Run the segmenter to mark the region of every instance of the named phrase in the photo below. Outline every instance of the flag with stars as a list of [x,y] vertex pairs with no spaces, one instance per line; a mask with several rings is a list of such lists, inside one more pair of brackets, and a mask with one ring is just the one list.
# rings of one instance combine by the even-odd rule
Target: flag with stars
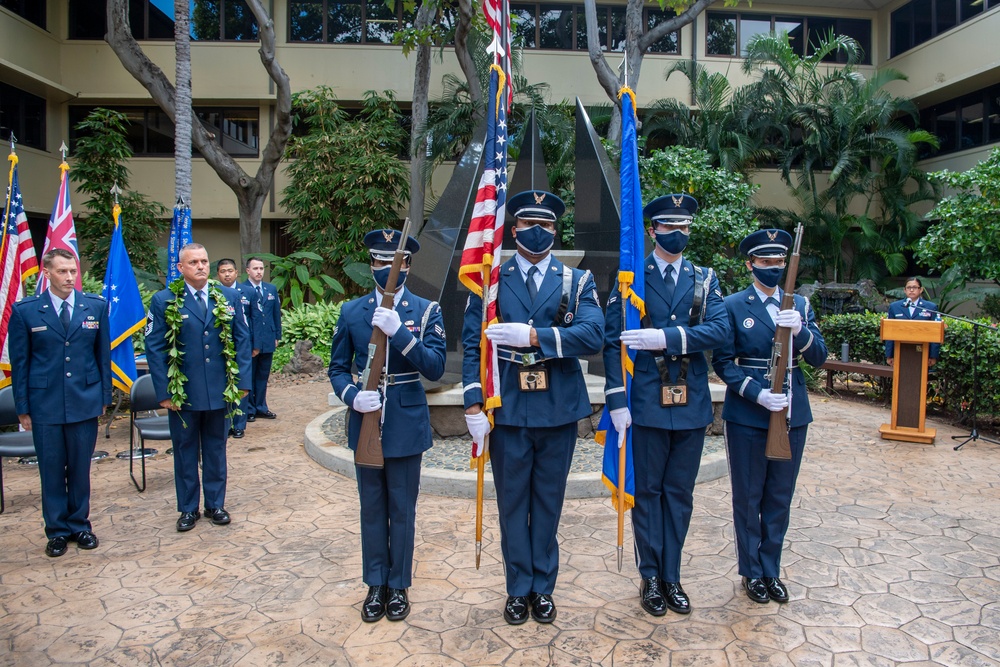
[[10,385],[11,368],[7,344],[8,326],[13,304],[23,297],[23,280],[38,272],[38,267],[19,185],[17,170],[17,155],[12,152],[8,158],[11,164],[7,194],[4,211],[2,238],[0,242],[0,328],[0,388]]
[[142,329],[145,323],[146,315],[136,278],[124,243],[120,218],[122,209],[116,203],[113,210],[115,225],[109,251],[103,294],[108,304],[111,347],[112,384],[124,392],[129,392],[137,376],[132,339],[132,334]]
[[[77,239],[71,205],[68,177],[69,166],[64,160],[60,165],[61,177],[58,195],[49,221],[49,225],[43,249],[43,255],[53,249],[62,248],[72,253],[76,259],[78,271],[75,289],[82,290],[82,271]],[[49,284],[44,274],[40,274],[36,287],[36,294],[41,294],[48,289]]]
[[[506,115],[507,97],[504,93],[507,83],[502,66],[491,65],[486,138],[483,150],[485,164],[462,256],[459,277],[462,283],[484,300],[483,332],[490,324],[497,322],[497,301],[500,261],[507,193],[507,136]],[[491,415],[493,409],[501,405],[498,358],[496,348],[485,336],[481,335],[480,353],[481,383],[487,414]],[[473,443],[472,458],[476,459],[483,454],[483,443]]]

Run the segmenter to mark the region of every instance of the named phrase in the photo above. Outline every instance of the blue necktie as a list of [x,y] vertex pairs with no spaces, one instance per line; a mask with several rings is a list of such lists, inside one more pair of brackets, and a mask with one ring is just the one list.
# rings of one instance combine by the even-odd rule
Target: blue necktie
[[59,318],[63,326],[65,332],[69,331],[71,319],[69,307],[67,302],[63,301],[60,312]]
[[196,291],[196,300],[203,318],[207,316],[207,304],[205,300],[204,292],[201,290]]
[[673,278],[673,274],[674,268],[672,264],[668,264],[664,272],[664,282],[665,284],[667,301],[668,305],[672,302],[675,290],[675,282]]
[[775,297],[772,296],[765,299],[765,306],[772,305],[780,309],[780,305],[778,301]]
[[537,296],[538,289],[535,280],[535,276],[539,274],[539,269],[535,266],[531,266],[527,273],[526,286],[529,297],[533,304]]

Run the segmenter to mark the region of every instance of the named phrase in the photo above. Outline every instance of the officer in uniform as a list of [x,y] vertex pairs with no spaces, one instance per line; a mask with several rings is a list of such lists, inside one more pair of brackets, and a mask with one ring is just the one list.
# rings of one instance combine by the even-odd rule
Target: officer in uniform
[[251,331],[253,351],[252,368],[253,379],[251,392],[248,399],[247,421],[252,422],[258,418],[275,419],[276,415],[267,407],[266,394],[274,352],[282,337],[280,299],[275,285],[263,281],[264,263],[260,258],[249,258],[246,263],[248,278],[244,285],[244,293],[250,294],[249,320]]
[[[507,202],[516,220],[513,234],[517,249],[515,256],[501,266],[497,298],[500,323],[489,326],[485,335],[498,347],[501,406],[493,411],[494,425],[488,445],[496,489],[508,596],[502,615],[509,624],[523,624],[530,614],[537,622],[550,623],[557,617],[552,598],[559,565],[557,530],[563,504],[566,482],[577,438],[577,421],[592,412],[578,357],[601,352],[603,316],[591,273],[565,266],[550,254],[564,204],[558,197],[546,191],[524,191]],[[482,300],[473,294],[467,303],[463,329],[463,379],[467,424],[475,442],[482,443],[491,428],[483,409],[484,398],[480,380],[480,346],[482,330]]]
[[[245,319],[250,323],[250,309],[252,292],[243,284],[238,281],[239,272],[235,260],[228,258],[223,258],[217,262],[217,278],[222,285],[235,290],[239,293],[240,301]],[[227,429],[229,436],[239,439],[244,437],[248,414],[248,399],[246,395],[239,404],[240,414],[235,415],[231,420],[231,427]],[[251,347],[252,345],[252,329],[251,331]]]
[[[176,525],[178,532],[190,531],[200,517],[199,502],[203,486],[205,515],[215,525],[227,525],[231,519],[224,507],[227,477],[226,446],[226,415],[230,408],[224,397],[227,380],[221,325],[214,314],[217,305],[227,309],[232,317],[229,324],[238,366],[237,387],[245,397],[250,385],[250,341],[248,328],[237,291],[209,281],[209,258],[204,246],[192,242],[181,248],[178,265],[183,278],[183,296],[179,297],[169,287],[154,294],[150,302],[145,335],[148,364],[158,402],[168,410],[174,461],[175,486],[180,516]],[[184,405],[176,405],[168,388],[168,363],[174,348],[168,340],[169,327],[177,327],[177,350],[183,351],[180,368],[187,379],[184,386],[187,397]],[[181,298],[178,310],[181,318],[179,325],[167,323],[166,310]],[[217,289],[225,303],[218,304],[214,295]],[[199,483],[199,457],[202,465],[202,479]]]
[[64,249],[55,249],[43,255],[43,271],[51,286],[42,295],[27,297],[13,305],[9,323],[8,338],[15,408],[22,427],[32,432],[41,482],[42,511],[48,542],[44,552],[52,558],[66,554],[68,541],[75,541],[80,549],[94,549],[99,545],[89,520],[90,502],[90,466],[96,443],[99,417],[112,399],[112,389],[107,302],[101,297],[75,290],[78,268],[76,256]]
[[[753,276],[753,284],[743,291],[726,297],[725,303],[734,336],[713,354],[713,368],[727,386],[723,415],[730,475],[738,562],[746,595],[757,603],[788,601],[788,591],[780,579],[780,559],[783,540],[789,523],[790,506],[802,458],[808,425],[812,418],[804,376],[796,361],[801,358],[815,368],[827,359],[827,349],[807,299],[794,294],[794,309],[779,310],[783,291],[777,288],[785,268],[786,256],[793,240],[786,231],[766,228],[747,235],[738,248],[748,259],[746,266]],[[790,406],[789,434],[792,456],[791,461],[767,460],[765,450],[771,411],[779,411]],[[791,380],[767,377],[776,325],[791,328]]]
[[[412,582],[415,518],[422,454],[433,445],[428,406],[420,375],[434,382],[443,375],[446,353],[446,341],[440,305],[415,295],[404,286],[412,255],[419,250],[419,243],[410,236],[405,243],[406,260],[399,276],[392,309],[380,307],[394,255],[402,233],[388,228],[369,232],[363,240],[369,250],[376,291],[344,304],[333,336],[328,374],[335,392],[349,408],[349,447],[357,449],[364,414],[382,408],[381,438],[384,468],[356,466],[360,505],[363,569],[363,580],[370,588],[360,611],[363,622],[374,622],[385,616],[392,621],[405,619],[410,610],[407,590]],[[388,336],[387,362],[381,391],[366,391],[353,374],[361,374],[368,362],[368,348],[375,325]],[[374,367],[369,371],[378,375],[384,370]]]
[[[645,262],[645,316],[642,329],[622,331],[620,296],[617,287],[609,299],[605,335],[606,399],[615,428],[620,434],[633,423],[633,457],[635,476],[635,504],[632,515],[637,561],[642,581],[639,601],[650,615],[663,616],[668,609],[681,614],[690,613],[690,601],[680,583],[681,552],[692,515],[693,493],[703,448],[706,428],[714,420],[705,353],[723,344],[731,334],[717,277],[712,269],[695,266],[683,257],[698,204],[692,196],[679,194],[659,197],[645,206],[644,215],[652,221],[649,233],[656,246]],[[621,343],[636,351],[630,413],[621,374]]]
[[[907,298],[891,303],[888,310],[887,318],[894,319],[908,319],[922,321],[934,321],[940,319],[937,313],[937,305],[922,298],[924,288],[920,277],[911,277],[906,282],[904,288]],[[937,362],[940,351],[940,344],[933,343],[929,345],[928,356],[928,366],[934,366]],[[892,366],[894,362],[894,340],[885,340],[885,354],[888,365]]]

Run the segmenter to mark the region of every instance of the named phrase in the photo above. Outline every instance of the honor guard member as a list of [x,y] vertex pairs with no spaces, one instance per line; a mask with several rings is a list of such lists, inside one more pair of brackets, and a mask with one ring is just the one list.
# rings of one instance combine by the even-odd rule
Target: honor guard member
[[98,418],[112,399],[108,307],[104,298],[75,290],[78,268],[76,256],[64,249],[54,249],[43,256],[43,272],[51,285],[44,294],[27,297],[13,305],[9,323],[8,338],[15,409],[22,427],[32,433],[41,482],[42,512],[48,541],[44,552],[52,558],[66,554],[68,541],[75,541],[80,549],[94,549],[99,545],[89,520],[90,502],[90,469],[98,432]]
[[[388,228],[369,232],[363,239],[369,250],[376,287],[375,292],[345,303],[333,335],[328,374],[335,392],[348,407],[348,436],[350,449],[357,449],[364,414],[382,408],[381,438],[384,468],[356,466],[360,504],[363,580],[370,588],[361,608],[362,621],[374,622],[385,616],[392,621],[404,620],[411,609],[407,592],[412,580],[416,504],[418,495],[422,454],[433,445],[427,401],[420,375],[434,382],[443,375],[446,355],[446,341],[441,309],[438,303],[419,297],[404,287],[412,256],[419,250],[419,243],[410,236],[405,245],[406,258],[393,297],[394,309],[381,308],[381,302],[401,233]],[[366,391],[353,374],[361,374],[368,362],[370,339],[376,325],[388,336],[388,343],[383,391]],[[372,368],[369,372],[379,374],[384,369]]]
[[[907,298],[891,303],[888,310],[887,318],[894,319],[907,319],[923,321],[934,321],[940,319],[936,312],[938,310],[936,304],[922,298],[924,289],[920,277],[911,277],[906,281],[904,289]],[[928,366],[934,366],[939,358],[940,344],[934,343],[929,345],[928,358]],[[885,340],[885,354],[888,365],[892,366],[894,362],[894,340]]]
[[[713,368],[727,386],[723,413],[732,497],[739,574],[748,598],[759,603],[788,601],[788,591],[780,579],[781,548],[789,522],[790,505],[803,454],[808,424],[812,419],[804,375],[796,363],[800,358],[816,368],[827,359],[827,349],[807,299],[795,294],[793,309],[778,311],[783,291],[777,288],[785,269],[786,255],[793,239],[781,229],[762,229],[745,237],[738,249],[749,258],[745,265],[753,276],[753,284],[743,291],[729,296],[724,300],[734,336],[713,354]],[[790,461],[767,460],[765,450],[771,412],[790,407],[789,434],[792,456]],[[791,328],[791,379],[767,378],[776,325]]]
[[[238,282],[239,273],[235,260],[228,258],[218,260],[217,267],[217,279],[226,287],[236,290],[239,294],[239,299],[246,321],[250,323],[250,308],[252,291],[243,284]],[[231,426],[228,430],[228,435],[238,439],[244,437],[248,413],[248,397],[244,396],[239,405],[240,412],[231,419]]]
[[[550,623],[557,617],[552,597],[559,566],[557,534],[567,478],[577,438],[577,420],[591,415],[591,406],[578,357],[596,354],[601,351],[603,316],[591,273],[565,266],[550,254],[564,204],[558,197],[546,191],[525,191],[509,199],[508,207],[516,219],[513,235],[517,248],[515,256],[500,267],[497,301],[499,324],[490,325],[485,334],[498,348],[501,406],[493,411],[494,424],[489,445],[498,505],[507,594],[503,615],[509,624],[523,624],[530,614],[537,622]],[[480,380],[480,347],[482,328],[482,300],[473,294],[466,305],[463,332],[463,378],[467,425],[475,441],[482,443],[491,427],[482,409],[484,398]]]
[[[683,257],[698,204],[692,196],[681,194],[659,197],[645,206],[644,215],[652,221],[649,233],[655,244],[654,250],[645,260],[645,314],[641,329],[622,331],[620,294],[616,288],[609,300],[605,333],[606,400],[616,430],[621,434],[632,423],[635,500],[632,516],[637,562],[642,580],[640,595],[641,606],[651,615],[662,616],[668,609],[681,614],[690,613],[690,601],[680,583],[681,553],[692,515],[694,486],[698,474],[707,426],[714,421],[705,352],[720,346],[731,335],[718,280],[713,269],[696,266]],[[630,414],[621,375],[621,344],[638,351],[635,358]]]
[[252,339],[252,388],[248,398],[247,421],[252,422],[258,418],[267,419],[275,419],[276,415],[268,408],[266,400],[267,389],[274,352],[282,337],[280,299],[276,288],[272,283],[263,282],[264,262],[258,258],[249,258],[246,263],[248,279],[243,285],[245,293],[250,294],[249,321]]
[[[209,279],[209,257],[203,245],[192,243],[181,248],[178,265],[184,283],[176,294],[172,285],[154,294],[150,302],[145,336],[148,365],[157,399],[161,406],[169,410],[169,423],[173,452],[177,509],[181,513],[176,525],[178,533],[191,530],[200,518],[199,499],[204,494],[204,515],[216,525],[230,524],[231,518],[224,506],[227,480],[226,438],[226,415],[232,407],[223,396],[228,382],[224,346],[231,341],[224,340],[223,328],[228,327],[238,369],[234,381],[244,397],[250,386],[250,336],[238,293]],[[177,352],[181,352],[180,370],[186,378],[184,385],[187,400],[181,405],[175,404],[167,383],[170,360]],[[217,308],[225,309],[232,315],[227,327],[214,314]],[[177,338],[175,343],[170,342],[168,334]],[[202,475],[199,483],[199,462]]]

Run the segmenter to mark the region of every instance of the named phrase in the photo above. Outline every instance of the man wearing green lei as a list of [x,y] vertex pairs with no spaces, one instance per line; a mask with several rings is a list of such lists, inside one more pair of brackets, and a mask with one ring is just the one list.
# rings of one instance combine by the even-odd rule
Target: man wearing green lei
[[[182,277],[151,297],[145,332],[147,360],[155,391],[161,406],[168,409],[174,460],[175,485],[180,517],[176,523],[178,532],[190,531],[200,517],[199,502],[203,489],[205,516],[216,525],[227,525],[231,519],[224,506],[227,480],[226,445],[226,416],[238,409],[241,398],[247,394],[251,384],[251,347],[249,330],[238,292],[209,279],[209,257],[203,245],[192,243],[181,248],[178,267]],[[199,484],[199,458],[202,464],[202,478]]]

